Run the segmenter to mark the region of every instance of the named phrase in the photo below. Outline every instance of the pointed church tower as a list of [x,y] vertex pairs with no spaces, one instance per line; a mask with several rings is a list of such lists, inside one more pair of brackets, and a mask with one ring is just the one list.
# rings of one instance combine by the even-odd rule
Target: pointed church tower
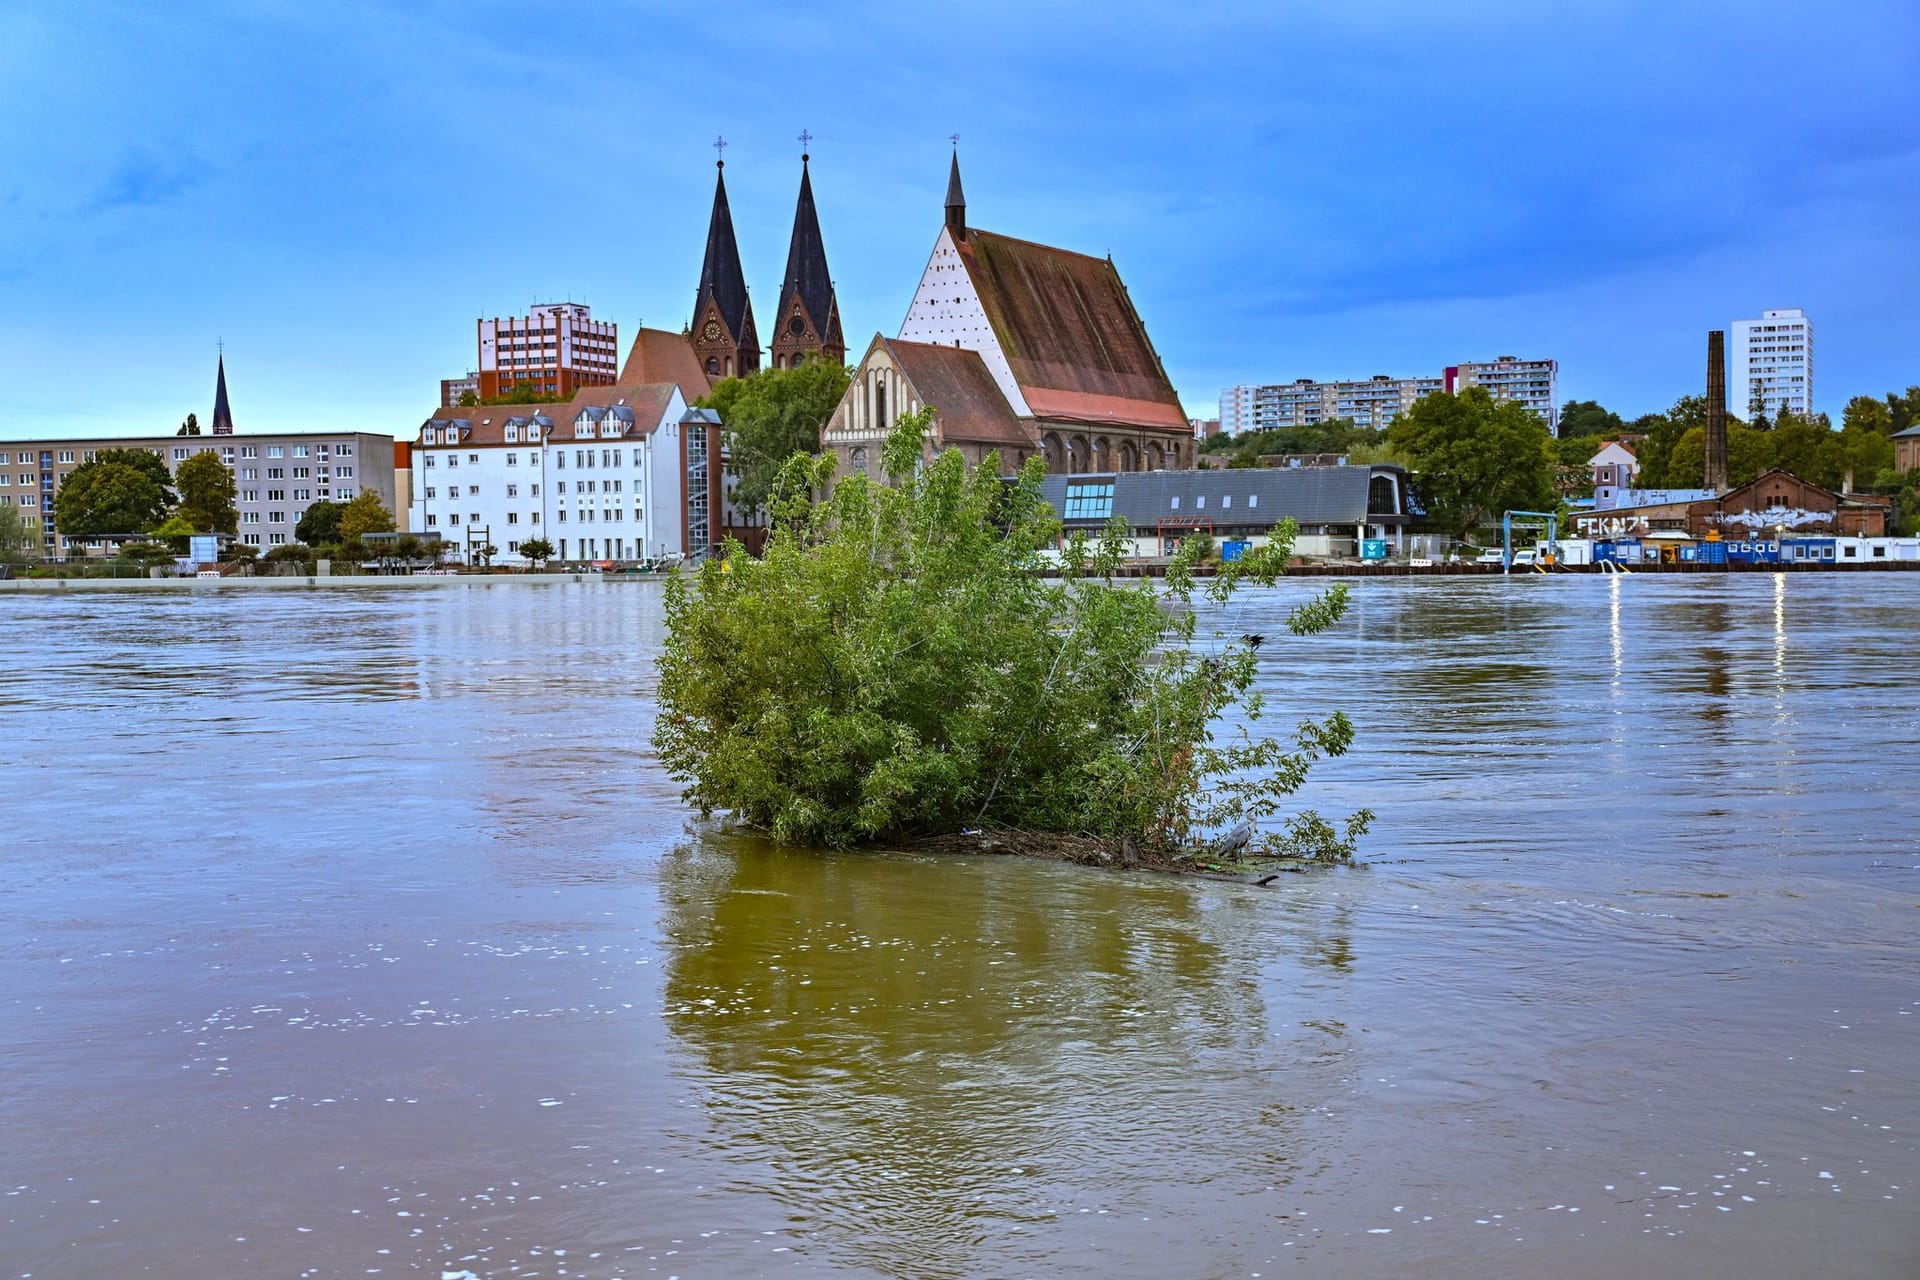
[[949,185],[945,203],[945,224],[957,244],[965,241],[967,237],[966,206],[958,165],[956,144],[951,163]]
[[723,160],[717,163],[718,175],[704,262],[689,336],[705,372],[717,379],[758,371],[761,354],[727,199]]
[[810,183],[809,156],[803,153],[801,180],[784,281],[776,320],[777,330],[771,346],[774,368],[792,368],[814,353],[840,364],[845,364],[845,342]]
[[219,359],[215,402],[211,422],[211,435],[234,435],[234,428],[230,410],[227,386],[224,371],[224,357],[222,353]]

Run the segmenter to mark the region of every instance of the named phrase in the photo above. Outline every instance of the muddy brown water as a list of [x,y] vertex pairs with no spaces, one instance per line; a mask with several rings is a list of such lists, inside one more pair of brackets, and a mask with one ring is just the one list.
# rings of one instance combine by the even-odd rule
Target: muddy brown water
[[1920,788],[1916,788],[1918,578],[1749,577],[1365,582],[1337,631],[1285,639],[1279,617],[1312,583],[1248,599],[1223,624],[1266,633],[1264,683],[1281,706],[1354,716],[1357,750],[1320,771],[1303,800],[1329,812],[1374,807],[1367,866],[1252,888],[1005,860],[790,852],[691,825],[647,747],[660,595],[652,583],[340,595],[21,598],[0,602],[12,663],[0,690],[7,795],[0,841],[0,1277],[1284,1276],[1908,1276],[1920,1273]]

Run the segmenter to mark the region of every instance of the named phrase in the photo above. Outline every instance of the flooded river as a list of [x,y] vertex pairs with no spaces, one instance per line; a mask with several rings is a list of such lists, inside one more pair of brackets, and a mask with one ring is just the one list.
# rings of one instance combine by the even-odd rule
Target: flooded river
[[[1261,650],[1269,696],[1307,713],[1346,708],[1360,737],[1301,797],[1324,811],[1375,808],[1365,867],[1288,878],[1271,890],[1006,861],[793,853],[691,824],[647,747],[660,596],[655,583],[298,594],[84,595],[0,598],[11,668],[0,688],[7,798],[0,845],[0,1277],[636,1277],[1913,1276],[1920,1268],[1920,779],[1919,576],[1838,575],[1363,582],[1338,629]],[[1280,636],[1279,615],[1311,588],[1294,583],[1240,607],[1227,624]]]

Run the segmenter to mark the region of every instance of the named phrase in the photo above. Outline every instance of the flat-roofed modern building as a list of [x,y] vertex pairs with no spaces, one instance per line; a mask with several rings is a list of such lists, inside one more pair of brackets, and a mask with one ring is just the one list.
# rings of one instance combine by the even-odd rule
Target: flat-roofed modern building
[[[564,303],[533,305],[526,316],[478,320],[478,398],[486,399],[513,394],[524,383],[540,394],[570,396],[578,389],[613,384],[620,368],[616,324],[594,321],[586,304]],[[442,386],[442,401],[445,405],[450,386]]]
[[1078,529],[1094,536],[1116,515],[1126,522],[1136,557],[1171,555],[1181,539],[1203,533],[1219,541],[1264,545],[1274,526],[1289,516],[1298,523],[1297,555],[1358,558],[1366,541],[1384,541],[1393,552],[1405,550],[1407,529],[1424,515],[1404,470],[1393,465],[1296,468],[1259,468],[1047,476],[1041,493],[1060,516],[1068,536]]
[[1526,405],[1545,421],[1551,433],[1558,435],[1557,388],[1557,361],[1551,359],[1529,360],[1503,355],[1491,361],[1462,363],[1445,369],[1445,389],[1454,394],[1470,386],[1481,386],[1496,400],[1516,400]]
[[389,511],[395,511],[394,442],[392,436],[354,431],[185,436],[53,438],[0,442],[0,501],[37,513],[43,521],[46,555],[71,556],[104,549],[108,539],[67,539],[55,530],[54,499],[67,474],[105,449],[141,449],[160,457],[171,472],[194,454],[212,452],[234,473],[239,541],[264,548],[296,542],[293,530],[308,507],[315,501],[347,502],[366,490],[376,493]]
[[1784,410],[1803,417],[1813,413],[1813,328],[1802,308],[1766,309],[1760,319],[1735,321],[1731,324],[1728,372],[1728,389],[1731,411],[1747,417],[1763,412],[1770,420]]

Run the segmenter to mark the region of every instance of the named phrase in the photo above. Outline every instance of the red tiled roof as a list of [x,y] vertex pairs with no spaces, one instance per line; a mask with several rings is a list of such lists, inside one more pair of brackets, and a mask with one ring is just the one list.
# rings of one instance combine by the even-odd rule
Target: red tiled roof
[[883,340],[894,360],[922,402],[934,410],[942,443],[965,442],[1031,449],[1037,447],[1027,430],[1021,425],[979,353],[969,349],[895,339]]
[[1187,418],[1112,261],[971,229],[957,246],[1000,346],[1030,407],[1039,416],[1062,416],[1092,422],[1190,430]]
[[685,334],[642,328],[636,334],[616,385],[627,386],[668,382],[678,383],[688,403],[711,392],[711,383]]

